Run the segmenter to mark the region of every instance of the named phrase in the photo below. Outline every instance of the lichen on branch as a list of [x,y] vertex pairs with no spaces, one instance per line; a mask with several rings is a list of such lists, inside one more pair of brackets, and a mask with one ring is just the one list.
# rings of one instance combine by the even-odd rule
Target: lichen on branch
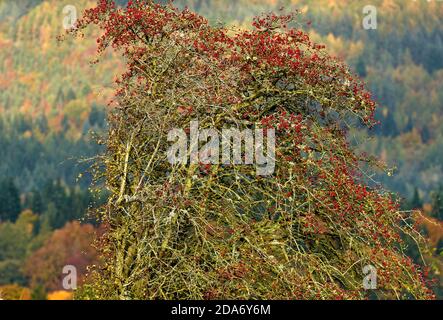
[[[293,27],[299,14],[268,14],[256,18],[249,31],[210,26],[206,19],[192,12],[147,1],[130,1],[124,9],[107,0],[99,0],[96,7],[86,10],[71,33],[78,34],[91,25],[96,25],[104,32],[97,41],[99,55],[108,48],[120,52],[128,70],[117,79],[116,107],[109,111],[109,128],[106,153],[97,160],[105,166],[106,186],[112,193],[103,212],[103,220],[110,228],[101,242],[105,264],[90,275],[90,283],[82,288],[80,296],[92,298],[139,299],[364,299],[370,293],[363,288],[364,266],[371,265],[376,268],[378,289],[372,292],[380,298],[432,298],[422,272],[404,253],[401,235],[406,234],[420,241],[419,233],[408,222],[409,213],[401,212],[394,196],[382,190],[368,187],[361,173],[361,162],[377,165],[376,160],[358,153],[346,140],[349,126],[373,126],[376,105],[360,80],[354,76],[346,65],[329,55],[323,46],[312,42],[307,34]],[[234,127],[239,129],[272,128],[276,133],[275,172],[269,176],[257,176],[254,166],[213,164],[171,164],[167,161],[168,133],[173,128],[187,128],[193,119],[198,119],[201,130],[210,128],[221,134],[224,127]]]

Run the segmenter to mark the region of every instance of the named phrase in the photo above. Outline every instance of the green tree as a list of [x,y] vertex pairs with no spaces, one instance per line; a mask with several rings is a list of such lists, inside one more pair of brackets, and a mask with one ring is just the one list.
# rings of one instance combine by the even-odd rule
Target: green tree
[[364,57],[360,57],[357,63],[356,67],[356,71],[361,77],[365,78],[367,75],[367,71],[365,62],[363,58]]
[[22,268],[25,258],[32,250],[33,244],[34,230],[38,217],[28,210],[24,210],[15,223],[9,222],[0,223],[0,284],[11,284],[13,283],[23,285],[26,283],[26,278],[22,272]]
[[418,209],[422,208],[423,204],[417,187],[415,188],[414,189],[414,193],[412,198],[409,203],[409,209]]
[[442,221],[443,221],[443,187],[441,184],[438,189],[432,193],[431,197],[432,199],[432,210],[431,215],[436,218]]
[[12,178],[7,178],[0,182],[0,221],[8,221],[15,222],[20,213],[21,209],[20,198],[18,189],[16,187],[14,182]]
[[23,261],[19,260],[7,259],[9,260],[0,260],[0,286],[10,284],[17,284],[23,286],[27,284],[27,281],[25,275],[21,271],[23,265]]

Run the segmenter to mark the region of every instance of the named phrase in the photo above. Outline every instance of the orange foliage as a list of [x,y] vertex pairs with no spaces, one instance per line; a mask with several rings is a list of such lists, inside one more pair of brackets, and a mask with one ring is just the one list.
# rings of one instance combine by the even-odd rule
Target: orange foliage
[[63,114],[59,114],[49,119],[48,120],[49,127],[55,132],[57,133],[62,131],[63,128],[62,125],[63,120],[64,116]]
[[31,286],[41,284],[47,289],[56,291],[62,289],[62,282],[65,275],[62,268],[67,265],[72,265],[77,268],[78,284],[80,284],[87,270],[87,266],[97,262],[97,255],[96,251],[92,246],[95,235],[95,230],[93,226],[88,224],[81,225],[79,222],[75,221],[66,224],[63,228],[55,231],[42,247],[31,255],[26,261],[24,271],[30,278]]
[[49,300],[72,300],[73,298],[73,293],[68,291],[60,290],[61,291],[56,291],[48,293],[47,298]]
[[20,113],[21,112],[24,114],[30,114],[32,107],[32,102],[27,97],[23,103],[20,109]]
[[438,243],[443,237],[443,221],[440,221],[436,219],[423,214],[419,212],[415,212],[415,218],[418,224],[423,226],[427,229],[429,241],[432,246],[432,247],[436,247]]

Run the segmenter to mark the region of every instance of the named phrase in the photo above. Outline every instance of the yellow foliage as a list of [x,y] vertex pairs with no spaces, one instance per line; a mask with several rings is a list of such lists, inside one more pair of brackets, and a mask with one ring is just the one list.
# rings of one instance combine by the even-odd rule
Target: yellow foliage
[[314,42],[324,44],[326,45],[328,51],[334,56],[338,57],[342,59],[350,60],[355,59],[361,55],[364,49],[364,45],[362,41],[353,42],[342,38],[331,33],[326,36],[322,36],[315,31],[311,30],[309,35]]
[[1,286],[0,289],[0,300],[30,300],[31,298],[31,292],[28,288],[20,287],[19,285],[15,284],[10,285]]
[[72,292],[60,290],[61,291],[56,291],[48,293],[47,298],[49,300],[72,300],[73,296]]
[[[429,241],[433,247],[436,247],[438,243],[443,237],[443,222],[429,216],[421,214],[418,210],[415,214],[415,218],[420,225],[424,226],[427,230]],[[423,210],[428,213],[432,211],[432,206],[429,204],[425,204]]]

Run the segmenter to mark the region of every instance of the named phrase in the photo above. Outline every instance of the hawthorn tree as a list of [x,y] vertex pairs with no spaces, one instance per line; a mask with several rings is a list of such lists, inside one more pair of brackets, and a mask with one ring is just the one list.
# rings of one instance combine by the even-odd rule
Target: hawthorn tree
[[[378,166],[374,159],[357,152],[347,139],[348,128],[355,126],[373,126],[376,105],[364,86],[345,64],[328,55],[323,46],[313,43],[307,34],[297,28],[297,13],[263,15],[255,19],[251,31],[209,26],[206,19],[186,9],[181,11],[170,5],[160,5],[148,0],[129,1],[126,7],[118,7],[110,0],[99,0],[96,6],[86,11],[71,33],[79,36],[89,25],[96,25],[104,33],[97,39],[99,56],[109,47],[120,53],[128,68],[118,79],[114,107],[109,110],[109,128],[106,153],[98,159],[110,193],[102,218],[109,229],[100,244],[105,263],[90,275],[89,282],[77,295],[81,298],[123,299],[362,299],[373,293],[380,298],[432,298],[423,273],[405,254],[401,235],[406,234],[420,242],[420,237],[392,195],[378,188],[369,188],[360,168],[363,162]],[[258,176],[254,166],[195,163],[170,164],[167,159],[169,131],[175,128],[189,129],[190,121],[198,119],[201,129],[210,128],[220,134],[223,128],[276,129],[275,172],[267,176]],[[363,286],[365,265],[376,269],[377,289],[369,292]]]

